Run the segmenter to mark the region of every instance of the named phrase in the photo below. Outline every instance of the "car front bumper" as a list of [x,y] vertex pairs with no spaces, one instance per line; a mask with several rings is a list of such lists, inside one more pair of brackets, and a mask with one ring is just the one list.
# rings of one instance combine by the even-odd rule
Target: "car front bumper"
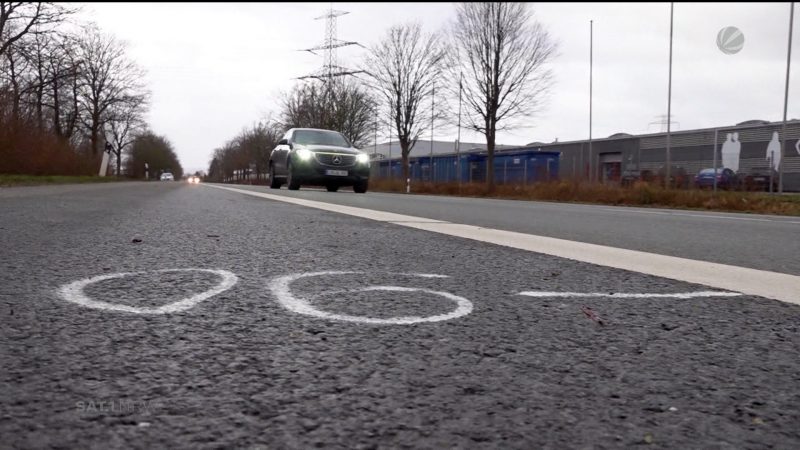
[[370,168],[369,163],[358,163],[348,166],[334,166],[324,165],[312,158],[304,161],[299,161],[292,160],[293,176],[299,179],[302,183],[309,184],[330,185],[328,184],[343,185],[350,185],[369,180]]

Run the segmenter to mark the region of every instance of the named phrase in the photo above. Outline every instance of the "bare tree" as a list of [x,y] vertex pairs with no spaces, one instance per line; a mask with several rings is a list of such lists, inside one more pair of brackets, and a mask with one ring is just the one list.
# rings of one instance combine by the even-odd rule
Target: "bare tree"
[[403,164],[403,180],[409,177],[409,155],[421,134],[435,118],[435,113],[422,105],[424,98],[432,98],[434,83],[440,75],[440,65],[444,57],[444,52],[437,34],[424,34],[419,23],[391,27],[381,42],[371,47],[364,63],[364,70],[371,75],[371,85],[381,102],[388,106],[388,123],[396,131],[400,145]]
[[82,63],[80,90],[80,104],[84,114],[83,123],[89,134],[92,153],[98,154],[101,134],[106,123],[109,119],[112,108],[116,105],[130,101],[131,96],[138,95],[144,90],[141,84],[143,72],[135,63],[127,58],[124,45],[112,36],[102,33],[94,27],[87,27],[79,42]]
[[116,165],[116,175],[120,177],[121,171],[122,155],[126,148],[133,143],[137,135],[146,129],[146,124],[144,120],[144,114],[147,108],[148,96],[143,93],[132,93],[126,96],[125,101],[114,104],[109,111],[109,116],[106,123],[106,141],[111,145],[111,149],[115,157]]
[[236,175],[248,180],[250,179],[251,167],[255,169],[256,180],[266,179],[269,158],[272,150],[277,144],[283,133],[279,124],[271,119],[267,119],[243,130],[232,139],[228,141],[220,148],[215,149],[214,154],[209,166],[208,175],[209,179],[217,181],[237,181]]
[[364,146],[374,129],[374,102],[366,90],[355,82],[339,80],[326,83],[313,82],[297,85],[289,93],[284,96],[281,121],[285,129],[303,127],[335,130],[340,132],[357,147]]
[[46,68],[50,82],[44,106],[51,110],[51,117],[53,130],[58,137],[68,139],[72,137],[76,129],[80,111],[78,102],[79,96],[79,71],[82,63],[78,58],[77,44],[75,38],[69,35],[52,36],[48,46],[48,53],[46,61]]
[[4,54],[14,43],[31,33],[44,32],[48,26],[60,24],[68,16],[76,12],[76,10],[57,4],[49,2],[12,2],[0,1],[0,55]]
[[494,190],[494,152],[497,132],[510,129],[519,125],[517,119],[531,116],[539,110],[551,85],[552,73],[548,66],[549,61],[555,56],[557,46],[540,23],[533,21],[533,14],[528,4],[513,2],[485,3],[461,3],[457,8],[456,18],[450,32],[451,48],[448,67],[451,89],[458,89],[458,81],[463,73],[463,87],[467,112],[465,119],[467,127],[485,135],[488,155],[487,182],[489,190]]
[[3,77],[10,87],[9,97],[11,98],[11,107],[10,112],[11,118],[14,123],[18,122],[22,117],[22,100],[30,89],[31,85],[29,81],[29,61],[24,56],[23,52],[15,46],[8,46],[6,50],[2,56],[4,60],[4,68]]
[[145,163],[148,164],[150,174],[159,175],[164,172],[172,172],[177,180],[183,176],[183,169],[175,152],[171,143],[166,137],[158,135],[150,131],[144,131],[138,135],[128,150],[128,157],[126,161],[126,173],[130,176],[138,178],[143,178],[145,174]]

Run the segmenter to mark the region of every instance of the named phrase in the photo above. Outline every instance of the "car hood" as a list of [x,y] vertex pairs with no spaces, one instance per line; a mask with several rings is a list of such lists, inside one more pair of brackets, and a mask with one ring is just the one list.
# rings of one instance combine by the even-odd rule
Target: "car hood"
[[298,146],[295,148],[304,148],[316,152],[326,152],[348,154],[358,154],[363,153],[356,148],[348,147],[331,146],[323,145],[305,145],[303,146]]

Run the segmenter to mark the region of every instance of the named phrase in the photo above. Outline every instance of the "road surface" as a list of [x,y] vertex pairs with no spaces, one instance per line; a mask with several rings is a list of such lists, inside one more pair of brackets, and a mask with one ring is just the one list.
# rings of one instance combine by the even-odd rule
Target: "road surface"
[[[114,184],[0,189],[0,321],[0,386],[0,447],[156,448],[397,447],[612,448],[648,445],[666,448],[800,448],[800,337],[796,304],[511,248],[257,197],[208,186],[177,183],[122,183]],[[593,221],[600,228],[592,243],[618,244],[603,223],[628,226],[627,248],[657,253],[661,244],[644,242],[656,215],[604,207],[401,196],[280,190],[278,196],[299,196],[416,216],[571,239],[584,225],[565,223],[559,232],[555,216]],[[792,237],[792,219],[768,217],[769,222],[699,218],[666,212],[664,230],[706,222],[723,243],[759,231]],[[686,254],[678,241],[679,255],[742,266],[797,275],[796,262],[783,252],[765,264],[738,244],[724,244],[720,255]]]

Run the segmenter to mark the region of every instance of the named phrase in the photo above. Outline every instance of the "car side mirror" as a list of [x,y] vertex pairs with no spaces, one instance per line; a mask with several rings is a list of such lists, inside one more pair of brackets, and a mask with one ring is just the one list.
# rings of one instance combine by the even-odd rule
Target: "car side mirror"
[[283,139],[279,141],[278,145],[288,145],[288,141],[287,139]]

